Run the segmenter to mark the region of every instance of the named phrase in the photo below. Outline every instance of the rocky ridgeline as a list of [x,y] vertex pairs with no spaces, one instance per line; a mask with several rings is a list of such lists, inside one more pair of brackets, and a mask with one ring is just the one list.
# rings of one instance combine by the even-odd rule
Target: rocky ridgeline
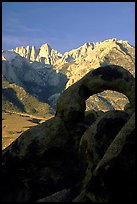
[[[135,197],[135,117],[134,113],[135,109],[135,80],[132,74],[120,66],[112,65],[98,68],[87,73],[84,77],[64,91],[60,96],[57,103],[57,109],[55,117],[41,124],[31,128],[25,132],[14,142],[2,152],[2,201],[26,202],[30,201],[37,202],[89,202],[132,201]],[[125,110],[114,110],[103,113],[101,110],[96,112],[92,110],[85,112],[86,108],[86,100],[91,96],[105,90],[114,90],[123,94],[129,99],[129,104],[126,105]]]
[[[101,66],[112,65],[112,64],[124,67],[134,76],[135,74],[135,48],[126,41],[113,38],[100,42],[90,42],[86,43],[80,47],[61,54],[57,51],[51,48],[47,43],[42,45],[39,49],[34,48],[36,46],[18,47],[14,50],[8,51],[3,51],[2,55],[3,63],[3,70],[2,72],[5,78],[11,83],[15,83],[25,88],[27,92],[37,96],[39,100],[41,100],[47,103],[54,109],[56,109],[56,102],[58,97],[62,91],[70,86],[79,80],[90,71],[95,69]],[[104,111],[116,109],[122,110],[128,101],[127,97],[120,93],[112,91],[106,91],[93,96],[89,98],[86,103],[87,107],[87,110],[93,109],[96,110],[102,109]]]
[[[135,48],[126,41],[114,39],[110,39],[100,42],[85,43],[84,45],[76,49],[74,49],[68,52],[65,52],[62,57],[63,58],[58,59],[54,65],[54,66],[56,70],[64,71],[69,79],[69,81],[67,85],[67,87],[71,85],[75,82],[77,81],[92,69],[94,69],[100,66],[105,66],[109,64],[115,64],[117,65],[126,67],[130,72],[134,73],[133,67],[131,70],[131,63],[134,67],[135,57]],[[122,66],[122,63],[126,63],[124,64]],[[113,51],[113,56],[112,54]],[[120,60],[117,59],[122,59]]]
[[57,51],[53,49],[46,43],[47,44],[44,44],[38,49],[37,50],[35,46],[29,47],[31,46],[23,47],[25,46],[18,47],[17,46],[15,50],[12,50],[17,53],[21,56],[26,58],[29,59],[29,60],[35,62],[33,61],[41,62],[45,64],[54,64],[58,59],[62,57],[62,54],[61,54]]
[[62,71],[67,64],[67,67],[68,71],[65,71],[69,79],[72,74],[71,73],[71,72],[73,68],[72,63],[75,67],[76,63],[78,65],[76,69],[80,71],[85,67],[87,73],[89,70],[89,66],[93,65],[94,69],[101,65],[105,65],[108,61],[107,56],[105,59],[105,56],[109,54],[109,52],[113,50],[118,52],[118,54],[123,54],[125,57],[127,54],[130,59],[131,57],[131,61],[134,61],[135,55],[135,51],[134,47],[129,44],[128,41],[120,40],[117,40],[116,38],[110,39],[100,42],[89,42],[75,49],[73,49],[62,54],[50,47],[50,45],[46,43],[39,48],[37,50],[35,46],[31,46],[23,47],[25,46],[17,47],[16,48],[11,50],[17,53],[21,56],[26,58],[32,61],[42,62],[46,64],[50,64],[55,66],[53,67],[58,71]]

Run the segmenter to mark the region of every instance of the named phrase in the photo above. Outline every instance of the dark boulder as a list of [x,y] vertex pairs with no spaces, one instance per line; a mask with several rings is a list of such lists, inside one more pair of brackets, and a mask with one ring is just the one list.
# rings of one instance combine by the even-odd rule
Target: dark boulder
[[[135,190],[134,186],[135,180],[135,138],[134,127],[135,93],[135,79],[128,71],[121,67],[113,65],[101,67],[88,73],[80,80],[74,84],[62,93],[58,100],[56,113],[55,117],[43,123],[33,127],[26,131],[2,152],[2,201],[5,202],[11,201],[16,202],[27,202],[31,201],[38,202],[65,202],[69,201],[76,202],[98,202],[132,200],[135,196]],[[121,111],[116,110],[104,113],[100,111],[96,112],[92,110],[85,114],[86,107],[85,102],[90,96],[105,90],[112,90],[120,92],[124,94],[128,97],[130,105],[130,111],[125,110]],[[42,198],[46,201],[41,201]]]

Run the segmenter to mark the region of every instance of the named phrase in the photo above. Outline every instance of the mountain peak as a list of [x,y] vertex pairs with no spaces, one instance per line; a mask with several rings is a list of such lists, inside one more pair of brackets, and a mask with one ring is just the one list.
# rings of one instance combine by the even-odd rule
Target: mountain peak
[[50,47],[51,48],[49,44],[47,43],[45,43],[40,46],[42,47]]
[[[50,53],[52,49],[49,45],[50,44],[47,43],[43,44],[40,48],[40,52],[43,53],[43,51],[45,56],[45,52]],[[42,53],[42,55],[43,55],[43,54]]]
[[11,50],[17,53],[21,56],[26,58],[31,61],[44,62],[42,63],[49,64],[53,64],[63,55],[61,54],[57,51],[51,48],[49,44],[48,43],[44,43],[46,44],[41,45],[39,49],[36,49],[35,45],[29,46],[29,45],[26,47],[22,46],[18,47],[17,46],[15,50]]
[[[67,63],[71,61],[72,62],[77,60],[80,61],[84,59],[85,59],[88,55],[91,60],[91,53],[93,59],[94,57],[97,63],[96,54],[96,53],[100,53],[97,55],[102,56],[104,55],[102,51],[103,50],[105,50],[105,55],[111,49],[115,48],[114,47],[118,49],[118,50],[121,49],[124,51],[126,51],[126,47],[132,48],[134,47],[130,45],[128,41],[124,40],[119,40],[115,38],[110,38],[112,39],[107,39],[102,41],[96,42],[87,42],[85,43],[81,46],[77,48],[64,53],[63,55],[56,50],[53,49],[47,42],[43,44],[38,48],[40,49],[36,49],[35,45],[31,46],[24,47],[23,45],[19,47],[15,47],[17,48],[14,50],[13,49],[10,51],[13,51],[17,53],[21,56],[26,58],[31,61],[43,62],[45,64],[49,64],[53,65],[58,64],[62,64]],[[124,45],[125,49],[121,47],[123,47]]]

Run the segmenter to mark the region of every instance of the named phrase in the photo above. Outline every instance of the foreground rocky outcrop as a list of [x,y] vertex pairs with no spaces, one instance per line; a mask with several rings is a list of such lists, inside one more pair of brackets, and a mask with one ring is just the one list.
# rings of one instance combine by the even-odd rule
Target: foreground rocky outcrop
[[[134,113],[135,109],[135,79],[126,69],[111,64],[110,66],[100,67],[90,72],[62,93],[58,100],[57,107],[56,116],[45,122],[26,131],[15,141],[2,152],[2,201],[28,202],[26,201],[43,202],[98,202],[121,201],[132,201],[135,196],[135,117]],[[86,108],[85,101],[91,96],[106,90],[113,90],[122,93],[128,97],[129,103],[124,110],[116,110],[105,112],[100,111],[96,112],[93,110],[85,112]]]

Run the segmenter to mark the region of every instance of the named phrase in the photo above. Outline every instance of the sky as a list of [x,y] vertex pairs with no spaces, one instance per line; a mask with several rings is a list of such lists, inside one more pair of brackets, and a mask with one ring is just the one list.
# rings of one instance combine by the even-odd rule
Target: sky
[[31,45],[29,46],[35,45],[37,49],[43,44],[48,43],[53,49],[57,50],[62,54],[67,51],[77,48],[81,46],[87,42],[96,42],[103,41],[108,39],[115,38],[119,40],[127,40],[131,45],[135,46],[135,2],[2,2],[2,49],[5,50],[15,49],[17,47]]

